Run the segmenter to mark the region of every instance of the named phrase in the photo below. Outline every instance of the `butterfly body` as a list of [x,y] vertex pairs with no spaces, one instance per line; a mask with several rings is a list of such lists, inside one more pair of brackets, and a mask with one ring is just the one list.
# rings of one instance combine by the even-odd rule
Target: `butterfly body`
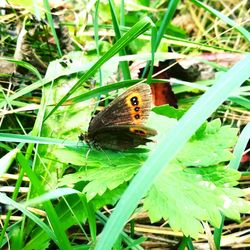
[[148,118],[151,107],[152,100],[150,86],[146,84],[142,84],[137,84],[131,87],[121,95],[119,96],[113,101],[102,111],[97,114],[91,121],[89,125],[88,132],[79,136],[79,140],[84,140],[89,144],[97,148],[116,150],[125,150],[136,147],[140,145],[144,145],[152,140],[148,138],[157,134],[157,132],[153,129],[149,128],[143,125],[143,124]]

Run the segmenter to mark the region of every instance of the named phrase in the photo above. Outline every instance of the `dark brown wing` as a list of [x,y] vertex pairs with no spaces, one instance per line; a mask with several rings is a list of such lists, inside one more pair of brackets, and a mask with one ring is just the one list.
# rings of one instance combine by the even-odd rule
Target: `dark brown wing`
[[141,84],[137,84],[131,87],[126,91],[109,104],[106,108],[95,116],[91,121],[89,125],[88,133],[92,133],[97,129],[109,126],[116,125],[114,126],[121,125],[139,125],[143,123],[148,117],[151,107],[152,99],[150,85],[142,83]]
[[122,125],[118,126],[104,127],[99,129],[93,134],[89,134],[87,139],[93,143],[96,147],[104,149],[121,150],[125,150],[136,147],[140,145],[144,145],[148,142],[153,141],[148,138],[157,134],[155,130],[144,126]]

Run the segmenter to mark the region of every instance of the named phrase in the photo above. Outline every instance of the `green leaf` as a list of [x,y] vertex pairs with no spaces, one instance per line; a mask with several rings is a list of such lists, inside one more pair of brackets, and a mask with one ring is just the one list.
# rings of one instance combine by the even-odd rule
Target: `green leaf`
[[[229,150],[235,143],[238,130],[227,126],[221,126],[221,121],[218,119],[211,122],[205,122],[196,132],[183,149],[171,163],[168,169],[158,178],[145,199],[145,209],[147,209],[151,220],[157,221],[163,218],[169,221],[170,226],[175,230],[181,231],[187,236],[197,238],[198,234],[204,231],[200,221],[209,221],[214,227],[219,227],[221,220],[221,212],[230,218],[235,220],[239,220],[240,212],[247,211],[249,204],[239,197],[244,195],[242,191],[232,187],[238,184],[237,180],[241,177],[238,171],[227,169],[222,163],[233,157]],[[66,148],[57,150],[55,153],[62,162],[70,162],[76,165],[84,166],[84,170],[81,170],[76,173],[64,176],[60,181],[59,186],[72,185],[80,182],[84,182],[83,192],[85,193],[88,201],[94,202],[99,201],[98,207],[107,204],[113,204],[117,201],[129,182],[137,171],[147,155],[123,152],[105,151],[98,151],[93,149],[79,148]],[[157,129],[158,133],[156,139],[169,132],[171,127],[176,123],[176,120],[157,115],[152,113],[149,120],[149,125]],[[156,144],[151,144],[150,147],[154,148]],[[116,194],[115,198],[112,196]]]
[[226,167],[222,166],[212,166],[210,167],[204,167],[200,168],[194,167],[185,169],[185,172],[191,174],[196,174],[201,175],[204,181],[213,182],[216,186],[220,187],[224,187],[225,183],[228,186],[236,186],[238,183],[239,178],[240,180],[240,173],[236,171]]
[[[218,227],[221,221],[221,212],[232,219],[239,220],[239,213],[245,211],[249,204],[239,197],[243,196],[243,192],[239,189],[233,188],[238,182],[240,175],[237,171],[225,168],[222,163],[230,159],[232,156],[229,149],[234,145],[237,138],[237,130],[228,126],[221,126],[221,121],[218,119],[211,122],[205,122],[196,132],[183,149],[171,163],[168,169],[158,178],[145,199],[145,208],[148,210],[151,221],[157,221],[163,218],[169,221],[170,226],[175,230],[181,230],[186,236],[197,237],[199,233],[203,232],[201,221],[209,221],[213,226]],[[135,174],[146,157],[146,154],[140,154],[120,152],[90,150],[87,157],[83,157],[87,154],[88,148],[68,148],[60,149],[54,153],[64,162],[70,162],[76,165],[88,166],[76,173],[64,176],[61,180],[59,186],[70,185],[75,184],[81,181],[86,183],[83,189],[88,201],[93,201],[107,197],[106,202],[110,202],[111,197],[108,193],[113,192],[119,189],[115,202],[130,180]],[[176,120],[157,115],[152,113],[149,120],[149,126],[153,126],[158,132],[156,139],[169,132],[171,127],[176,123]],[[150,147],[154,148],[156,144],[151,144]],[[105,204],[104,200],[101,205]]]
[[106,205],[114,205],[119,199],[123,193],[124,191],[127,187],[127,183],[123,183],[116,188],[112,190],[107,189],[107,190],[104,194],[100,196],[101,195],[96,195],[91,201],[93,204],[96,210],[101,208]]
[[185,166],[208,166],[213,165],[230,160],[233,156],[230,150],[235,144],[237,140],[238,129],[232,128],[229,126],[221,126],[219,119],[212,122],[208,123],[204,129],[205,124],[200,128],[192,138],[179,153],[176,159],[180,162]]
[[102,167],[118,166],[127,165],[132,162],[132,165],[139,165],[144,162],[146,158],[148,150],[144,149],[139,149],[141,148],[131,150],[128,152],[119,152],[108,150],[98,150],[93,148],[89,148],[89,146],[85,144],[83,147],[82,142],[79,142],[77,146],[73,147],[68,147],[56,149],[53,153],[60,162],[80,166],[85,166],[97,168]]
[[169,221],[169,224],[173,230],[182,231],[185,236],[190,236],[197,239],[199,233],[203,232],[201,221],[205,220],[210,222],[215,227],[219,227],[221,220],[221,212],[231,219],[239,220],[241,212],[246,212],[250,207],[250,203],[238,198],[244,195],[242,190],[231,187],[236,184],[240,174],[237,171],[228,169],[224,167],[207,167],[201,168],[183,169],[176,164],[163,172],[157,179],[145,199],[144,208],[148,211],[150,219],[154,222],[163,218]]
[[58,186],[73,184],[71,183],[76,183],[80,181],[89,181],[89,183],[84,187],[83,192],[86,193],[87,199],[88,201],[92,199],[97,195],[101,196],[108,190],[112,190],[116,188],[122,184],[129,181],[134,175],[137,172],[138,166],[137,164],[129,164],[125,165],[118,166],[112,167],[108,167],[110,168],[105,167],[94,169],[89,169],[77,172],[78,173],[71,174],[64,176]]
[[184,109],[177,109],[171,106],[167,105],[163,105],[161,106],[157,106],[152,109],[156,114],[167,116],[167,117],[172,118],[178,119],[182,117],[185,114],[186,110]]

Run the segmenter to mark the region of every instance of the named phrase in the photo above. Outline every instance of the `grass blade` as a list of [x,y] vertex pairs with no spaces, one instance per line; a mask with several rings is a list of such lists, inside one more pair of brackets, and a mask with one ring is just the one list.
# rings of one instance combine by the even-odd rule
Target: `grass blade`
[[234,158],[230,161],[229,166],[229,168],[235,169],[237,170],[239,166],[242,156],[247,144],[250,137],[250,123],[248,123],[242,131],[240,135],[237,143],[234,150]]
[[[118,21],[117,16],[115,10],[114,4],[112,0],[109,0],[110,9],[111,13],[112,19],[113,24],[116,37],[117,40],[121,38],[121,32],[120,30]],[[122,70],[124,79],[127,80],[127,79],[131,79],[130,72],[129,68],[128,63],[127,61],[121,61],[120,64],[120,66]],[[122,56],[126,55],[125,47],[119,51],[119,55]]]
[[53,35],[57,48],[59,56],[62,57],[62,55],[63,55],[61,50],[60,45],[56,32],[53,19],[50,8],[49,3],[49,1],[47,0],[45,0],[43,1],[46,12],[46,14],[48,21],[50,28],[51,26],[51,31]]

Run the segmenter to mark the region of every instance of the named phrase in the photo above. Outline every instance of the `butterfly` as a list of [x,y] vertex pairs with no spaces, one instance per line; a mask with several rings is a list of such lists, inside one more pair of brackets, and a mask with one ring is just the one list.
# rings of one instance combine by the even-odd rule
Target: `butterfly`
[[92,145],[96,148],[116,150],[124,151],[141,145],[146,145],[147,142],[152,142],[152,140],[148,138],[157,134],[156,130],[150,128],[143,125],[148,118],[151,108],[152,99],[150,85],[143,83],[139,83],[129,88],[122,94],[115,99],[103,110],[96,115],[90,122],[87,133],[79,135],[79,140],[86,141],[88,145]]

